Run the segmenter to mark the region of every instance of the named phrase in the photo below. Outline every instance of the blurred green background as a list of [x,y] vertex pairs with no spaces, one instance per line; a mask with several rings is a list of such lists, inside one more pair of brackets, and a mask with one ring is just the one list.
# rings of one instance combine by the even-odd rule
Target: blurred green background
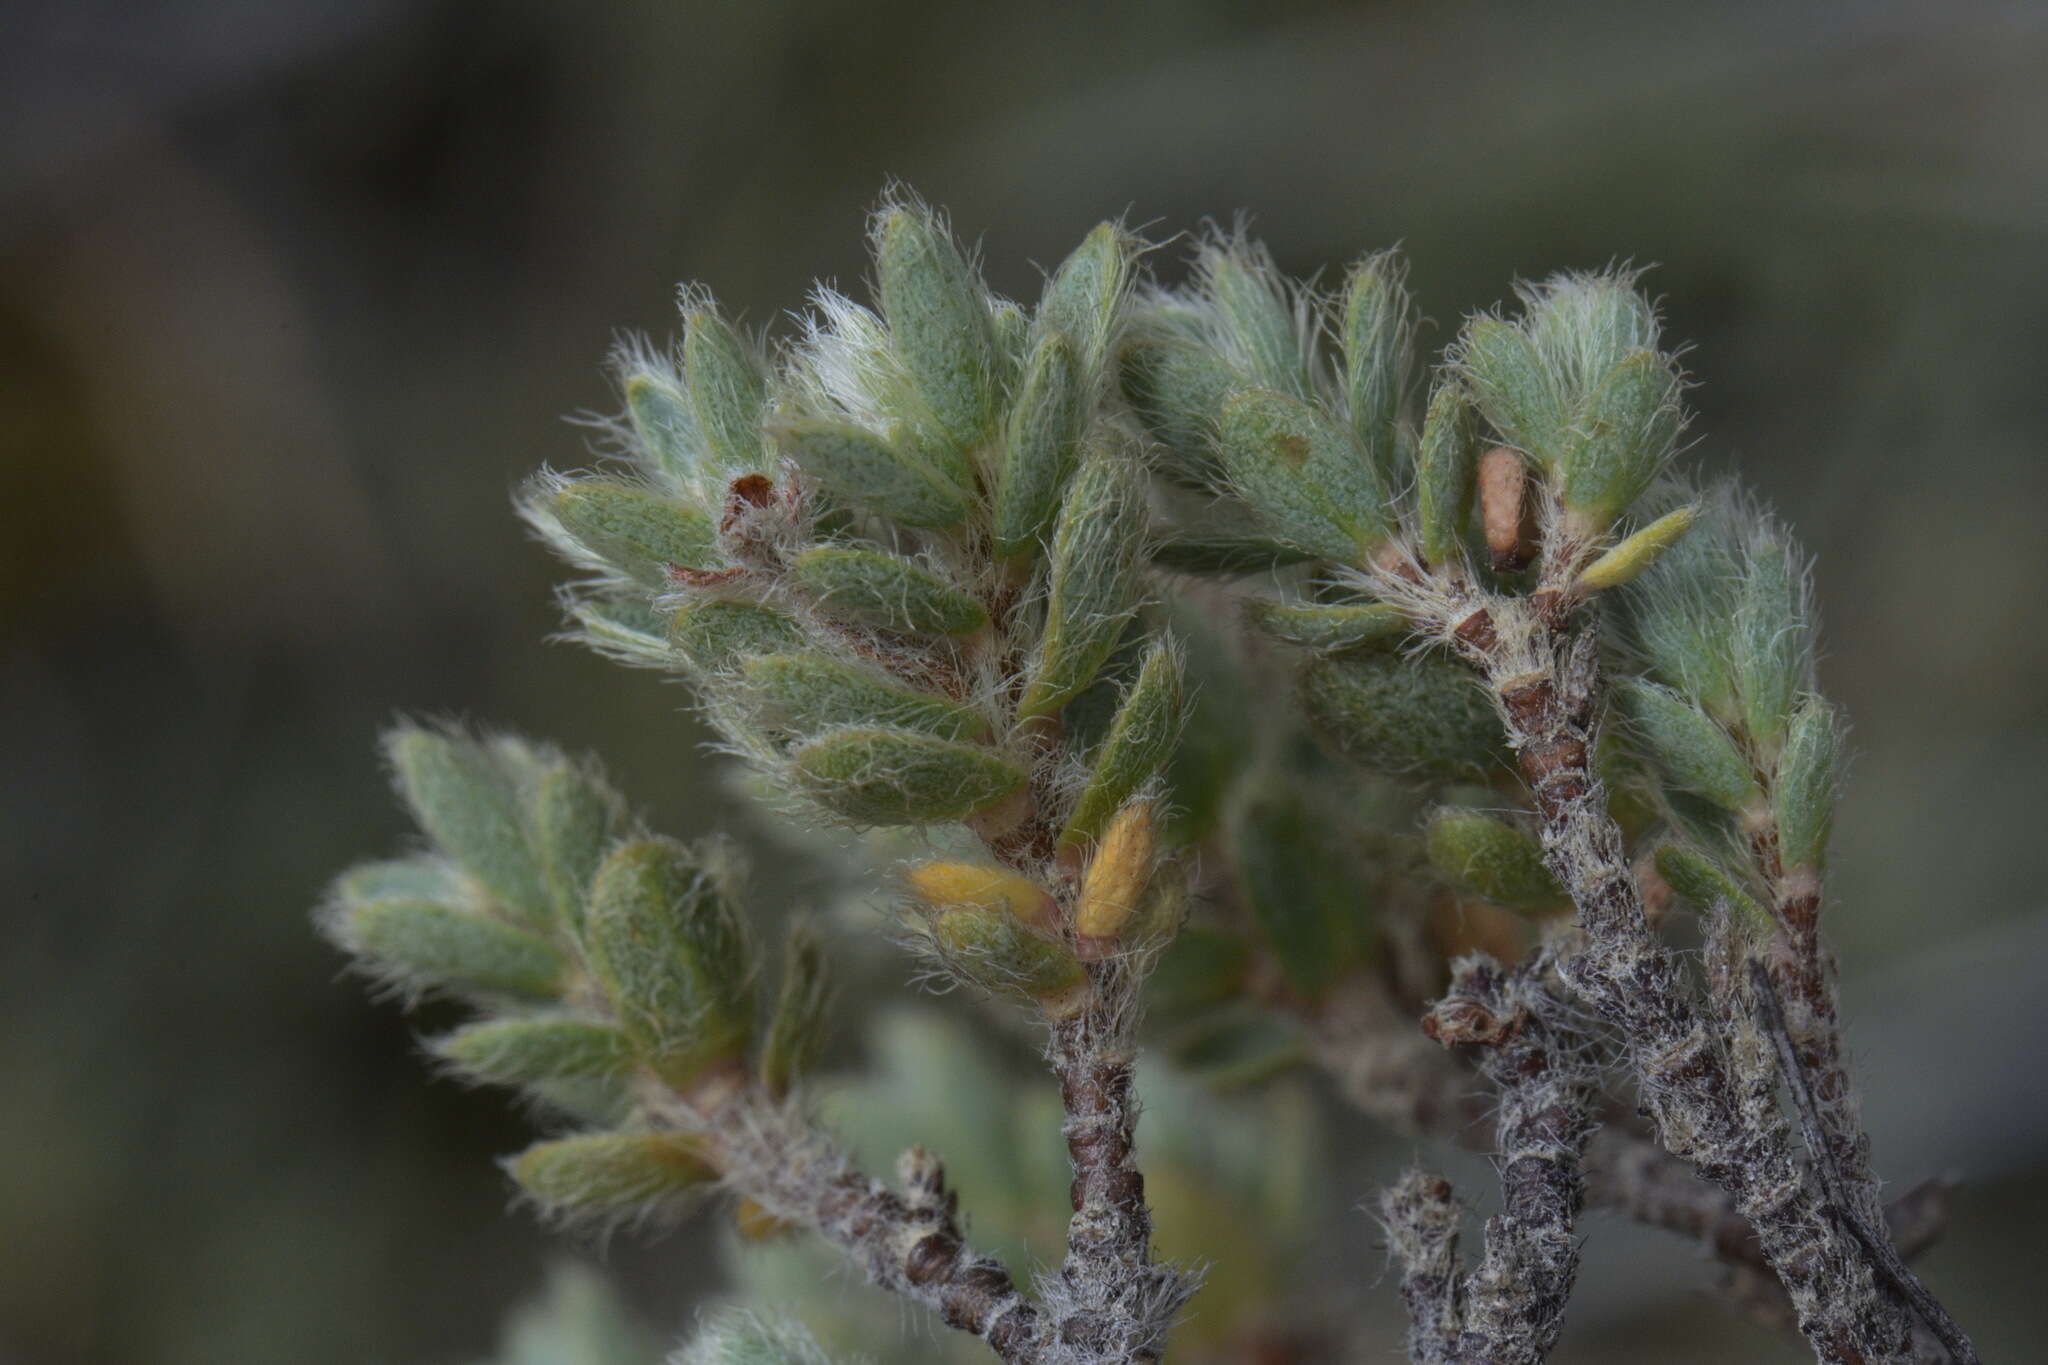
[[[612,401],[598,366],[617,328],[667,329],[671,283],[701,278],[756,325],[779,319],[817,275],[859,281],[862,215],[891,176],[949,208],[1003,292],[1023,296],[1094,220],[1121,213],[1163,235],[1242,210],[1296,273],[1401,240],[1438,341],[1519,271],[1650,261],[1676,337],[1693,338],[1704,461],[1737,464],[1819,552],[1829,686],[1854,713],[1860,757],[1841,826],[1835,930],[1880,1165],[1895,1183],[1950,1169],[1970,1181],[1927,1274],[1994,1359],[2025,1359],[2048,1329],[2037,1228],[2048,1218],[2048,1101],[2033,1040],[2048,1026],[2048,840],[2041,836],[2048,672],[2048,7],[1967,3],[1519,3],[1151,0],[1119,5],[473,0],[6,0],[0,10],[0,764],[0,1361],[5,1365],[472,1360],[561,1243],[515,1215],[489,1156],[517,1148],[524,1126],[500,1099],[427,1080],[410,1024],[345,978],[306,918],[330,873],[403,837],[371,741],[394,712],[468,715],[600,751],[669,830],[709,829],[721,804],[678,690],[550,645],[554,567],[509,514],[507,492],[532,467],[583,461],[587,436],[562,418]],[[1597,1220],[1561,1361],[1800,1359],[1704,1300],[1690,1251]],[[1353,1259],[1347,1285],[1393,1359],[1395,1296],[1356,1201],[1414,1152],[1338,1117],[1329,1237]],[[702,1236],[643,1249],[621,1238],[608,1259],[652,1324],[677,1330],[710,1284]]]

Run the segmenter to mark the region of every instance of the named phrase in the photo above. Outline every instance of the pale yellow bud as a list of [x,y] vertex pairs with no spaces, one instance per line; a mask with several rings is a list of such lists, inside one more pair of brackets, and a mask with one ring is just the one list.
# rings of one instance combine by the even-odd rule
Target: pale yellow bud
[[1139,802],[1124,807],[1111,819],[1085,872],[1075,927],[1084,956],[1100,956],[1113,945],[1140,904],[1153,870],[1155,844],[1154,821],[1149,803]]
[[1001,868],[968,862],[936,861],[914,866],[905,877],[910,891],[938,911],[957,906],[974,906],[1005,911],[1021,922],[1044,931],[1058,928],[1059,914],[1057,903],[1046,891],[1027,878]]

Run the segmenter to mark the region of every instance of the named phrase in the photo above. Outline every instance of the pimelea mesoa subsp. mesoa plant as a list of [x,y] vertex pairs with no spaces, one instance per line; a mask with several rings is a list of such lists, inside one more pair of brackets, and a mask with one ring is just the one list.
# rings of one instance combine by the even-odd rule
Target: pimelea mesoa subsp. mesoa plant
[[[796,830],[836,821],[931,980],[1034,1024],[1053,1074],[1039,1113],[1067,1147],[1064,1249],[1035,1268],[975,1247],[938,1151],[910,1145],[889,1180],[861,1168],[819,1120],[811,1071],[834,1010],[835,931],[799,921],[770,953],[730,849],[652,833],[593,764],[539,743],[452,727],[400,726],[385,752],[429,851],[352,869],[335,884],[322,923],[377,981],[472,1003],[476,1018],[431,1046],[461,1076],[520,1089],[554,1122],[508,1169],[530,1202],[574,1225],[665,1224],[723,1193],[757,1235],[810,1238],[1011,1363],[1339,1357],[1344,1299],[1375,1282],[1368,1264],[1252,1311],[1175,1336],[1216,1245],[1156,1250],[1144,1155],[1186,1150],[1174,1130],[1140,1144],[1133,1069],[1141,1035],[1200,1085],[1312,1064],[1376,1119],[1493,1153],[1502,1200],[1468,1269],[1451,1186],[1414,1170],[1377,1199],[1420,1362],[1540,1362],[1559,1338],[1589,1202],[1710,1246],[1736,1302],[1798,1331],[1825,1363],[1973,1359],[1968,1341],[1905,1263],[1939,1228],[1943,1186],[1883,1198],[1837,1026],[1834,966],[1818,933],[1843,721],[1818,688],[1807,564],[1781,524],[1734,486],[1699,487],[1678,468],[1688,381],[1632,273],[1609,270],[1519,286],[1514,305],[1471,317],[1428,365],[1398,256],[1367,255],[1332,293],[1286,279],[1242,233],[1198,237],[1185,284],[1151,284],[1145,245],[1115,222],[1092,230],[1027,305],[995,296],[935,212],[894,196],[872,218],[873,304],[820,287],[798,334],[771,343],[737,328],[701,290],[684,291],[679,344],[627,344],[613,359],[623,403],[600,469],[536,477],[519,510],[579,576],[563,593],[577,636],[617,660],[679,674],[770,810]],[[684,1361],[813,1362],[826,1357],[801,1324],[737,1313],[708,1322]],[[1172,1190],[1259,1213],[1256,1140],[1176,1166]],[[1240,1128],[1176,1100],[1165,1114],[1210,1135]],[[1685,924],[1705,940],[1696,963],[1670,946]],[[1051,1189],[1020,1168],[1006,1192]]]

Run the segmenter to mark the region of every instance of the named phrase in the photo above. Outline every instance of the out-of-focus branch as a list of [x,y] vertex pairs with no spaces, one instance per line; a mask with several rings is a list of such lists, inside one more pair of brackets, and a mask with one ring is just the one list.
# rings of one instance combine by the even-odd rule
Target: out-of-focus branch
[[[1449,991],[1423,1019],[1424,1032],[1441,1044],[1471,1048],[1481,1071],[1498,1090],[1497,1154],[1505,1210],[1487,1222],[1483,1258],[1453,1301],[1459,1318],[1453,1359],[1478,1365],[1540,1365],[1555,1344],[1579,1262],[1572,1228],[1585,1199],[1581,1160],[1592,1126],[1598,1083],[1583,1040],[1574,1038],[1542,981],[1548,966],[1540,957],[1509,973],[1484,956],[1459,961]],[[1435,1318],[1417,1325],[1417,1337],[1430,1338]]]

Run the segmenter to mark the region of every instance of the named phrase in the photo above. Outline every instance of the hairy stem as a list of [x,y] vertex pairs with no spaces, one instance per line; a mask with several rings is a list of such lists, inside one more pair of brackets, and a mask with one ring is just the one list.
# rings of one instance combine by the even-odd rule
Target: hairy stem
[[1381,1195],[1380,1211],[1391,1255],[1402,1267],[1401,1292],[1409,1323],[1408,1352],[1412,1365],[1453,1365],[1462,1317],[1462,1282],[1457,1254],[1459,1216],[1451,1185],[1440,1176],[1413,1168]]
[[1859,1105],[1840,1042],[1835,969],[1819,933],[1822,888],[1818,877],[1804,869],[1788,875],[1779,870],[1775,847],[1762,850],[1766,868],[1774,873],[1775,913],[1782,932],[1769,957],[1768,966],[1776,994],[1782,1001],[1787,1032],[1812,1091],[1827,1151],[1844,1184],[1844,1191],[1858,1217],[1870,1223],[1882,1224],[1878,1184],[1872,1169],[1869,1139],[1862,1129]]
[[1469,1045],[1478,1052],[1480,1069],[1499,1090],[1498,1153],[1504,1212],[1488,1221],[1480,1266],[1465,1281],[1454,1359],[1462,1365],[1541,1365],[1555,1345],[1579,1263],[1572,1229],[1585,1197],[1581,1164],[1598,1094],[1596,1072],[1561,1019],[1562,1011],[1541,983],[1547,966],[1540,956],[1510,974],[1483,956],[1460,960],[1449,991],[1422,1021],[1425,1032],[1445,1045]]
[[1152,1260],[1150,1215],[1144,1199],[1144,1179],[1134,1160],[1137,1107],[1132,1092],[1131,995],[1135,987],[1123,962],[1113,959],[1090,966],[1093,988],[1087,1008],[1052,1025],[1050,1057],[1058,1077],[1065,1119],[1063,1128],[1073,1172],[1066,1256],[1046,1294],[1054,1338],[1068,1360],[1156,1362],[1172,1321],[1196,1287],[1192,1276]]
[[1910,1304],[1940,1343],[1960,1365],[1976,1365],[1978,1357],[1967,1335],[1918,1279],[1891,1244],[1886,1231],[1868,1226],[1850,1202],[1851,1197],[1828,1149],[1820,1110],[1803,1069],[1768,971],[1752,959],[1753,1009],[1776,1049],[1780,1068],[1814,1157],[1817,1173],[1838,1218],[1864,1247],[1874,1267],[1896,1293]]
[[705,1134],[729,1185],[783,1221],[809,1228],[840,1248],[873,1282],[937,1313],[946,1324],[984,1339],[999,1358],[1014,1365],[1034,1365],[1045,1360],[1043,1315],[1018,1289],[999,1261],[966,1246],[957,1222],[956,1198],[946,1187],[940,1161],[920,1147],[909,1150],[900,1161],[901,1195],[856,1168],[835,1143],[789,1103],[778,1102],[750,1082],[708,1103],[699,1100],[678,1121]]
[[1783,1122],[1757,1123],[1745,1109],[1718,1030],[1698,1009],[1671,954],[1651,932],[1603,789],[1591,766],[1600,683],[1595,638],[1588,627],[1565,631],[1559,603],[1469,598],[1442,618],[1447,635],[1485,672],[1539,811],[1547,862],[1574,902],[1587,945],[1560,970],[1571,988],[1618,1031],[1662,1144],[1733,1195],[1738,1210],[1755,1227],[1762,1252],[1788,1291],[1803,1334],[1821,1361],[1834,1365],[1910,1359],[1910,1327],[1900,1304],[1877,1285],[1862,1249],[1827,1216],[1793,1159]]

